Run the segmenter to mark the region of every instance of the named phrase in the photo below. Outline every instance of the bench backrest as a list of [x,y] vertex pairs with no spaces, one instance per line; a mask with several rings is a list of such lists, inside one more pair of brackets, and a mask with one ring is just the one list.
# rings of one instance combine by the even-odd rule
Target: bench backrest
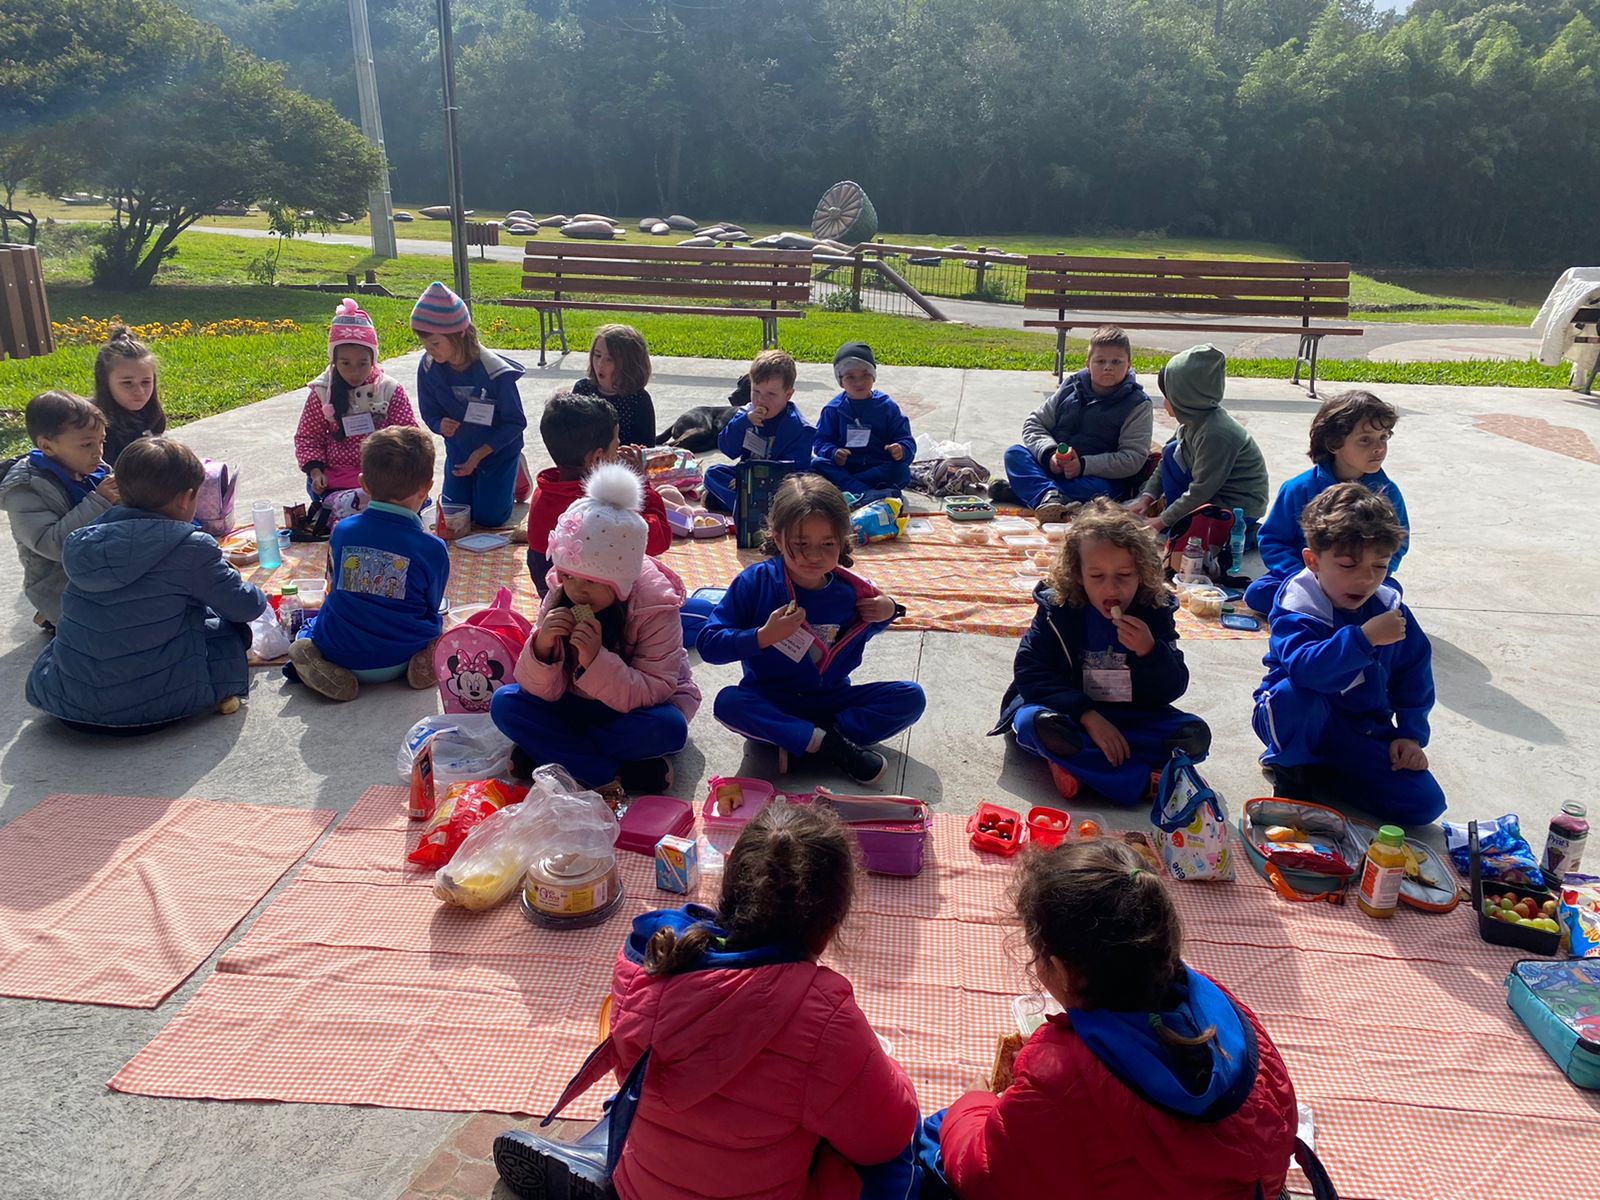
[[579,245],[555,245],[529,242],[526,246],[522,289],[549,294],[553,300],[577,294],[642,296],[688,300],[745,301],[773,308],[804,305],[810,300],[812,256],[809,250],[736,249],[622,245],[592,242]]
[[466,246],[500,246],[500,237],[501,225],[497,222],[465,222]]
[[1313,318],[1343,319],[1349,316],[1349,264],[1333,262],[1253,262],[1237,260],[1197,260],[1030,255],[1028,261],[1024,307],[1058,311],[1165,312],[1227,316],[1297,316],[1305,324]]

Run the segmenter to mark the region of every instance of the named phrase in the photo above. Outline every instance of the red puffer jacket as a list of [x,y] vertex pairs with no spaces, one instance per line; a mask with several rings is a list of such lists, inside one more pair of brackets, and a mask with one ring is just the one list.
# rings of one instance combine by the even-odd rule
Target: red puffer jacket
[[1183,1118],[1156,1107],[1119,1079],[1074,1031],[1068,1016],[1056,1015],[1040,1028],[1017,1056],[1013,1084],[1002,1096],[970,1092],[949,1108],[940,1133],[946,1175],[961,1200],[1009,1200],[1029,1196],[1049,1196],[1059,1200],[1126,1200],[1133,1198],[1182,1197],[1186,1200],[1255,1200],[1258,1184],[1270,1198],[1280,1195],[1294,1147],[1297,1122],[1294,1092],[1283,1060],[1252,1013],[1238,1005],[1254,1029],[1258,1058],[1255,1083],[1240,1109],[1215,1122]]
[[919,1118],[915,1093],[902,1068],[884,1053],[843,976],[812,961],[728,969],[703,969],[667,977],[650,977],[622,952],[615,967],[612,1037],[623,1075],[647,1048],[651,1053],[640,1103],[613,1179],[621,1200],[858,1200],[861,1182],[849,1163],[871,1164],[891,1160],[909,1144]]

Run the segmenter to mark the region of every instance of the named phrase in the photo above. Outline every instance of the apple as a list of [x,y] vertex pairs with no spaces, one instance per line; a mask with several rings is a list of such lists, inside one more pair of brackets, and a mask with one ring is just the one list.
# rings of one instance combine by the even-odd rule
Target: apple
[[1557,917],[1558,907],[1554,900],[1546,900],[1542,906],[1542,911],[1543,915],[1550,918]]

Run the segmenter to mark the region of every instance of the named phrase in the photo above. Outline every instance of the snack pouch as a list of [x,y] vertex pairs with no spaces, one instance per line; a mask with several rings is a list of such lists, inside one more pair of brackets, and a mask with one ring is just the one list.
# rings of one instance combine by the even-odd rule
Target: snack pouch
[[1569,935],[1570,953],[1574,958],[1600,958],[1600,877],[1569,872],[1563,878],[1559,893],[1559,922]]
[[859,543],[863,545],[897,538],[903,533],[908,520],[903,511],[903,503],[898,499],[891,497],[871,502],[854,510],[851,515],[851,523]]
[[[1485,882],[1495,881],[1538,889],[1547,885],[1533,850],[1520,831],[1519,817],[1515,814],[1508,814],[1498,818],[1478,821],[1482,877]],[[1463,876],[1470,875],[1468,824],[1441,821],[1448,852],[1458,872]]]
[[489,815],[524,798],[528,788],[496,780],[480,780],[451,785],[426,825],[417,847],[407,856],[409,861],[429,869],[436,869],[448,863],[472,829]]

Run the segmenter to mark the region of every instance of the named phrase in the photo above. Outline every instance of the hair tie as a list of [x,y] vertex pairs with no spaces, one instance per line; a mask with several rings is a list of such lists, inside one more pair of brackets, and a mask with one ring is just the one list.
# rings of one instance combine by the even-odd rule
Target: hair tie
[[1135,881],[1142,874],[1148,873],[1143,867],[1135,867],[1130,870],[1128,877],[1130,881]]

